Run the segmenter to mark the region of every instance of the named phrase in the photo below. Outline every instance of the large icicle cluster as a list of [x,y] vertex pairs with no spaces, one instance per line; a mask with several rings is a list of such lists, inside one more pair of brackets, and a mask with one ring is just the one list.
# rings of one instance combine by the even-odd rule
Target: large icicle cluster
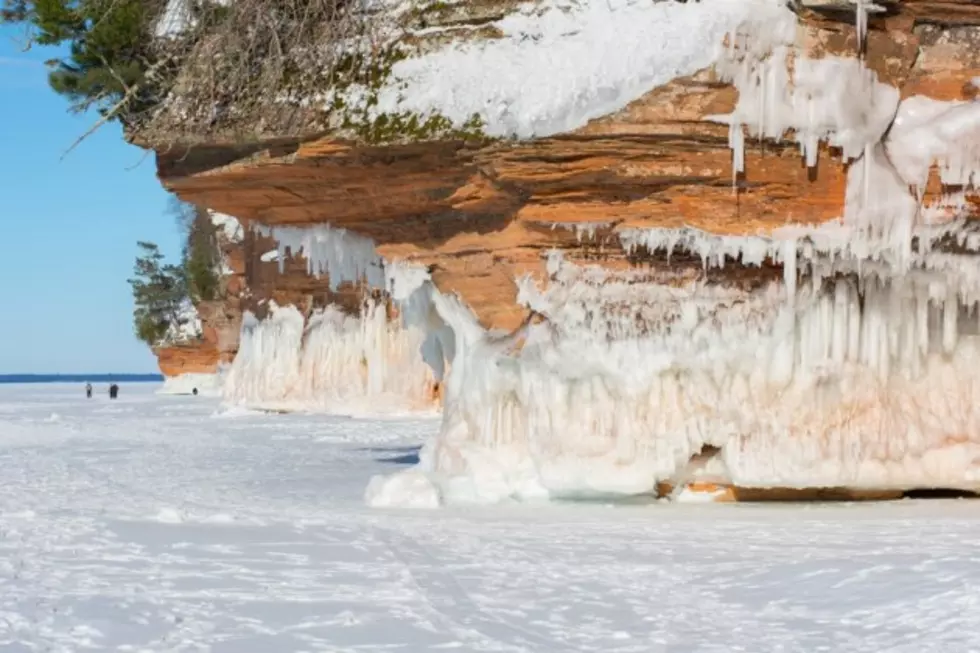
[[736,173],[744,170],[744,126],[751,136],[779,140],[791,130],[809,167],[816,167],[819,141],[824,141],[841,148],[845,159],[855,159],[863,155],[867,143],[879,141],[891,122],[899,99],[899,90],[877,81],[877,76],[858,59],[830,56],[813,60],[802,55],[797,45],[797,18],[786,8],[755,16],[741,25],[730,36],[728,51],[715,66],[721,77],[732,82],[740,92],[738,102],[732,114],[715,118],[730,123]]
[[348,413],[432,409],[433,370],[420,357],[420,349],[426,336],[420,329],[403,327],[398,321],[388,321],[384,305],[369,301],[359,316],[345,315],[333,306],[315,312],[307,319],[293,306],[271,308],[267,317],[260,321],[250,313],[245,314],[239,351],[225,379],[224,396],[229,402],[266,410],[298,410]]
[[[778,140],[793,135],[808,166],[817,167],[820,142],[840,148],[845,161],[855,162],[849,167],[846,198],[832,250],[848,249],[853,256],[884,262],[900,274],[913,266],[912,235],[918,228],[959,217],[965,207],[963,191],[977,188],[980,181],[980,101],[944,102],[917,96],[902,99],[897,88],[881,82],[861,59],[826,56],[819,59],[808,58],[799,43],[797,19],[786,6],[745,20],[729,37],[729,46],[715,66],[722,78],[732,82],[740,93],[733,113],[711,118],[730,125],[729,143],[733,151],[733,175],[745,172],[745,136]],[[959,189],[931,206],[923,206],[923,194],[932,165],[938,165],[942,184]],[[863,41],[867,27],[867,12],[881,8],[864,2],[856,2],[858,41]]]
[[[373,505],[435,505],[439,503],[653,492],[658,482],[692,481],[692,459],[713,482],[746,487],[841,487],[879,490],[939,487],[980,490],[980,386],[973,372],[980,362],[980,269],[974,255],[942,251],[942,242],[977,250],[980,238],[968,220],[966,196],[980,184],[980,102],[940,102],[917,96],[904,99],[856,58],[808,58],[799,43],[798,21],[782,2],[773,2],[735,28],[715,68],[740,92],[733,114],[712,118],[729,124],[734,174],[746,173],[745,138],[796,139],[807,166],[818,166],[821,142],[839,148],[849,166],[846,198],[839,219],[823,225],[788,226],[764,235],[714,236],[691,229],[625,229],[618,234],[625,250],[698,254],[705,267],[778,265],[784,273],[760,289],[661,278],[670,271],[614,272],[573,266],[554,256],[549,263],[550,284],[543,288],[523,279],[519,298],[537,318],[506,338],[486,333],[458,301],[432,293],[429,299],[456,339],[446,384],[443,430],[424,447],[419,468],[395,477],[372,479],[365,498]],[[937,169],[945,194],[928,204],[922,201],[931,170]],[[866,41],[867,12],[881,9],[862,0],[856,3],[859,44]]]
[[[484,334],[450,299],[434,297],[440,311],[455,328],[458,347],[447,386],[443,430],[423,451],[421,468],[444,501],[475,501],[652,492],[659,481],[675,479],[704,447],[718,448],[714,480],[747,487],[840,487],[862,488],[955,487],[980,488],[980,386],[973,371],[980,362],[980,304],[962,304],[957,297],[934,297],[929,285],[843,276],[801,284],[791,304],[784,284],[774,283],[756,293],[698,283],[675,288],[645,282],[638,273],[613,273],[561,264],[547,290],[525,283],[521,298],[545,320],[505,339]],[[376,506],[396,502],[384,480],[373,480],[366,498]]]
[[385,281],[382,258],[376,253],[373,241],[343,229],[334,228],[328,224],[305,227],[281,226],[266,227],[262,225],[256,225],[256,230],[262,235],[272,237],[278,244],[278,259],[281,272],[287,258],[287,251],[293,255],[301,255],[306,259],[308,273],[315,276],[328,275],[331,290],[336,290],[339,285],[346,282],[364,282],[375,288],[383,288]]
[[370,240],[325,224],[309,228],[289,227],[258,228],[265,234],[277,238],[280,269],[290,254],[305,256],[310,275],[328,274],[332,290],[344,282],[363,282],[375,289],[388,291],[399,317],[390,320],[386,304],[373,299],[366,299],[359,315],[346,315],[332,304],[305,317],[296,307],[271,305],[268,316],[261,321],[251,313],[245,314],[238,354],[225,379],[224,396],[229,402],[262,409],[337,412],[360,412],[430,410],[434,407],[434,386],[444,376],[446,356],[452,356],[453,335],[444,328],[430,301],[428,271],[405,263],[385,266]]

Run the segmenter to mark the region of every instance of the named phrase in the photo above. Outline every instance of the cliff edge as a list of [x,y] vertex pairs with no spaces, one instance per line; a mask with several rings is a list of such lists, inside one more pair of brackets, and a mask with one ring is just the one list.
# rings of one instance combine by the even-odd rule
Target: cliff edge
[[[341,378],[361,377],[360,396],[404,396],[436,384],[444,401],[443,427],[410,475],[372,481],[367,498],[375,505],[651,492],[698,483],[739,489],[832,488],[875,493],[930,486],[976,490],[980,484],[980,395],[969,374],[980,351],[977,213],[980,206],[980,9],[971,2],[784,2],[773,0],[531,2],[370,4],[370,37],[342,40],[344,57],[329,56],[330,82],[311,93],[264,94],[262,102],[289,104],[290,121],[250,120],[233,95],[198,139],[156,148],[161,182],[184,199],[238,217],[246,229],[278,242],[280,259],[302,257],[309,277],[331,286],[352,282],[378,293],[344,320],[326,313],[289,313],[278,304],[270,318],[246,324],[226,396],[294,406],[334,392]],[[157,113],[161,122],[177,114],[172,103]],[[222,137],[252,128],[251,141]]]

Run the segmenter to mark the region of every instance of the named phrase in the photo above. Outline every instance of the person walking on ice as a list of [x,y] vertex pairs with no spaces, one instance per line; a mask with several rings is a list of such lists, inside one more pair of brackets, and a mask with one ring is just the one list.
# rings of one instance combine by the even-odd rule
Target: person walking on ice
[[109,395],[110,399],[116,399],[118,395],[119,388],[117,384],[113,383],[109,387]]
[[86,383],[85,390],[87,399],[88,398],[92,398],[93,389],[91,383]]

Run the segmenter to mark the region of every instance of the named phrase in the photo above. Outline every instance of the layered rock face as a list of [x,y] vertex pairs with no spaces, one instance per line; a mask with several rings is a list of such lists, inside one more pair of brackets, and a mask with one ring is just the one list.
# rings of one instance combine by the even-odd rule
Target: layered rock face
[[230,269],[236,273],[240,290],[222,303],[227,327],[215,329],[235,351],[222,381],[224,398],[230,402],[261,409],[375,413],[380,411],[431,410],[439,404],[438,380],[423,358],[426,334],[403,323],[386,289],[383,263],[369,240],[325,228],[306,231],[268,229],[253,223],[230,253]]
[[184,325],[178,328],[172,328],[159,345],[153,348],[161,372],[166,380],[163,392],[188,393],[200,385],[214,386],[213,379],[223,365],[229,364],[236,356],[241,319],[241,302],[247,291],[242,245],[245,233],[236,219],[230,216],[212,213],[212,218],[222,266],[216,272],[219,277],[218,299],[198,302],[195,306],[188,301],[180,318]]
[[161,373],[166,377],[175,377],[185,374],[212,374],[216,372],[220,361],[220,355],[216,348],[205,345],[200,345],[196,344],[167,346],[154,349]]
[[[877,492],[922,487],[980,489],[980,389],[970,377],[980,351],[977,213],[980,208],[980,12],[973,3],[903,1],[878,5],[705,1],[695,4],[611,2],[506,7],[480,23],[483,36],[452,46],[474,10],[465,5],[422,38],[421,55],[393,67],[395,93],[381,90],[379,105],[440,112],[455,121],[480,113],[487,135],[517,138],[368,145],[337,137],[293,137],[251,146],[214,146],[162,151],[157,156],[160,179],[184,199],[230,214],[310,257],[316,228],[368,239],[389,267],[386,289],[419,331],[437,382],[445,382],[445,411],[441,436],[426,445],[415,476],[371,483],[370,500],[382,506],[414,492],[421,504],[593,493],[640,493],[693,483],[759,488],[841,488]],[[318,255],[322,268],[341,265],[341,247]],[[591,44],[590,57],[569,62],[562,57]],[[298,363],[275,374],[295,376]]]
[[[352,399],[393,404],[392,408],[431,409],[438,401],[437,384],[419,352],[421,342],[399,328],[383,282],[376,279],[373,287],[360,278],[333,282],[330,271],[316,269],[310,253],[295,244],[292,249],[281,246],[277,239],[257,228],[245,229],[237,218],[214,212],[213,217],[221,259],[219,299],[198,302],[193,308],[193,324],[154,351],[166,380],[163,392],[189,393],[194,389],[224,394],[227,399],[253,408],[323,410],[353,409]],[[382,270],[380,260],[367,262],[379,276]],[[277,365],[284,367],[275,379],[269,378]],[[371,244],[366,243],[371,256],[375,256]],[[333,276],[343,277],[343,269]],[[385,381],[399,377],[394,384]]]

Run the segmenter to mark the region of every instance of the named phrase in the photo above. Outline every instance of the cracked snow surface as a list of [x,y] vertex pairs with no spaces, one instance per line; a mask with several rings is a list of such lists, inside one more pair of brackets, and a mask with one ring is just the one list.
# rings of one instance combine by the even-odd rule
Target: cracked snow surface
[[433,419],[369,420],[229,411],[207,398],[156,396],[152,385],[124,385],[118,401],[108,401],[102,388],[88,401],[79,386],[0,386],[0,651],[226,651],[230,652],[349,651],[707,652],[976,651],[980,646],[975,614],[980,602],[980,501],[924,500],[860,505],[544,504],[413,512],[368,510],[361,499],[368,478],[413,463],[418,444],[438,427]]

